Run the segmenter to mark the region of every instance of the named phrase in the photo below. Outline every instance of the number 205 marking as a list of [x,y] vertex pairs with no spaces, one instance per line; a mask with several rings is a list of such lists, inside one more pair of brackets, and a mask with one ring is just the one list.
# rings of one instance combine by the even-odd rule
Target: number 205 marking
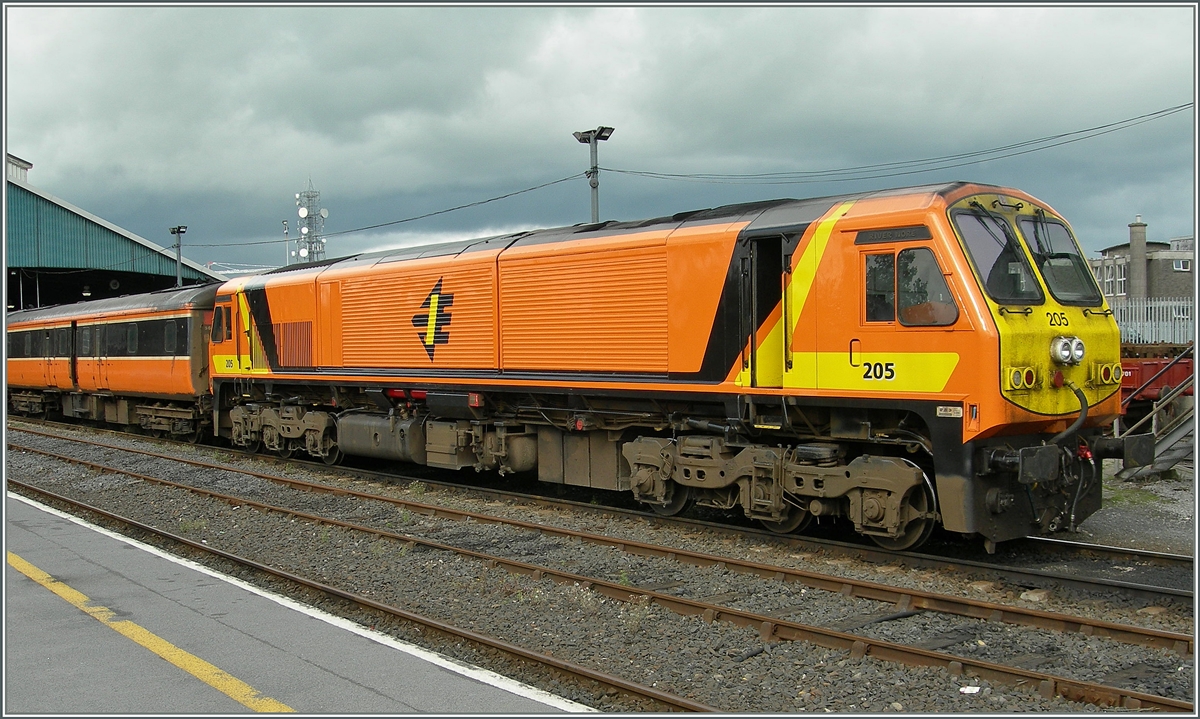
[[865,362],[863,366],[864,370],[863,379],[868,380],[893,380],[895,376],[894,362],[879,363],[881,362]]
[[1069,326],[1069,322],[1065,313],[1055,312],[1047,312],[1046,314],[1049,321],[1049,326],[1054,327],[1064,327]]

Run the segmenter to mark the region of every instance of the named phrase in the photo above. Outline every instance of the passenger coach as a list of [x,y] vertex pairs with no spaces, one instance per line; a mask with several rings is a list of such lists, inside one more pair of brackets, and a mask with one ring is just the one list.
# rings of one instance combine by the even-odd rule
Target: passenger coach
[[9,313],[7,331],[9,408],[18,414],[40,416],[60,412],[65,416],[141,427],[151,432],[169,434],[198,440],[211,425],[210,387],[208,374],[207,331],[217,284]]

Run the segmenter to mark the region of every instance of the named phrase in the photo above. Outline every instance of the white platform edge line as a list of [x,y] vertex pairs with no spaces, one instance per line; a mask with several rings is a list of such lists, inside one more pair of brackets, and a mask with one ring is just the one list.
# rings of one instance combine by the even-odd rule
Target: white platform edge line
[[517,681],[483,668],[477,667],[386,635],[343,618],[303,604],[284,596],[267,591],[187,559],[181,558],[139,541],[122,535],[10,491],[7,496],[170,561],[226,582],[286,607],[394,649],[424,660],[448,670],[528,699],[534,700],[563,711],[575,713],[594,712],[598,710]]

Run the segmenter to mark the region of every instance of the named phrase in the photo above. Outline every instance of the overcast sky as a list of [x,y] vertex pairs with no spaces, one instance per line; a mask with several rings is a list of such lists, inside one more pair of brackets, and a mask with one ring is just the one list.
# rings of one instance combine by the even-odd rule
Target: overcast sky
[[[589,152],[570,133],[608,124],[616,130],[599,148],[601,168],[677,174],[811,172],[970,153],[1117,122],[1195,101],[1196,17],[1193,5],[1154,7],[617,7],[49,7],[5,5],[5,150],[33,163],[29,183],[164,246],[171,243],[168,226],[188,225],[183,252],[193,261],[282,265],[282,219],[296,232],[295,194],[312,182],[329,214],[325,228],[330,234],[412,217],[540,185],[587,170]],[[1128,225],[1140,213],[1152,241],[1194,234],[1196,122],[1193,108],[1074,143],[969,165],[912,174],[796,184],[679,181],[605,171],[600,176],[601,219],[635,220],[748,200],[807,197],[955,180],[1013,185],[1046,201],[1071,222],[1088,254],[1128,240]],[[583,178],[436,217],[329,238],[329,257],[393,246],[590,221],[590,196]]]

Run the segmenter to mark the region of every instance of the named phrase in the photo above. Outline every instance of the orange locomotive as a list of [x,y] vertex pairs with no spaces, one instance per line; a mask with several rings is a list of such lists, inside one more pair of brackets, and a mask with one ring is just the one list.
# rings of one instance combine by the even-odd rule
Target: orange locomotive
[[216,296],[211,352],[214,423],[235,445],[314,455],[333,463],[346,453],[445,467],[537,472],[539,480],[624,491],[666,515],[696,504],[742,512],[779,532],[798,530],[813,517],[842,517],[884,547],[907,548],[923,542],[936,525],[994,542],[1078,523],[1101,506],[1100,457],[1145,464],[1153,450],[1147,437],[1120,441],[1100,436],[1119,411],[1119,332],[1067,225],[1047,204],[1012,188],[956,183],[806,200],[783,200],[730,206],[637,222],[607,222],[355,256],[230,281]]
[[195,440],[212,433],[206,333],[217,285],[208,285],[10,313],[7,325],[7,377],[10,410],[18,414],[41,416],[62,412],[65,416],[141,427],[155,434],[169,434]]
[[[995,542],[1074,525],[1101,506],[1100,458],[1121,457],[1129,467],[1152,460],[1152,436],[1116,439],[1101,434],[1119,413],[1120,334],[1066,222],[1046,204],[1013,188],[957,183],[832,197],[741,204],[636,222],[608,222],[376,253],[286,268],[213,287],[11,314],[9,329],[10,407],[33,413],[60,402],[65,413],[187,434],[205,426],[237,446],[316,456],[334,464],[346,453],[458,469],[535,472],[540,481],[626,491],[661,514],[676,514],[693,504],[739,511],[778,532],[798,531],[814,517],[840,517],[884,547],[910,548],[926,540],[936,525]],[[164,313],[184,319],[191,356],[154,359],[162,368],[114,378],[138,359],[34,351],[22,332],[49,332],[105,326],[110,349],[115,326]],[[204,324],[211,305],[211,340],[204,350]],[[201,383],[206,359],[210,393]]]

